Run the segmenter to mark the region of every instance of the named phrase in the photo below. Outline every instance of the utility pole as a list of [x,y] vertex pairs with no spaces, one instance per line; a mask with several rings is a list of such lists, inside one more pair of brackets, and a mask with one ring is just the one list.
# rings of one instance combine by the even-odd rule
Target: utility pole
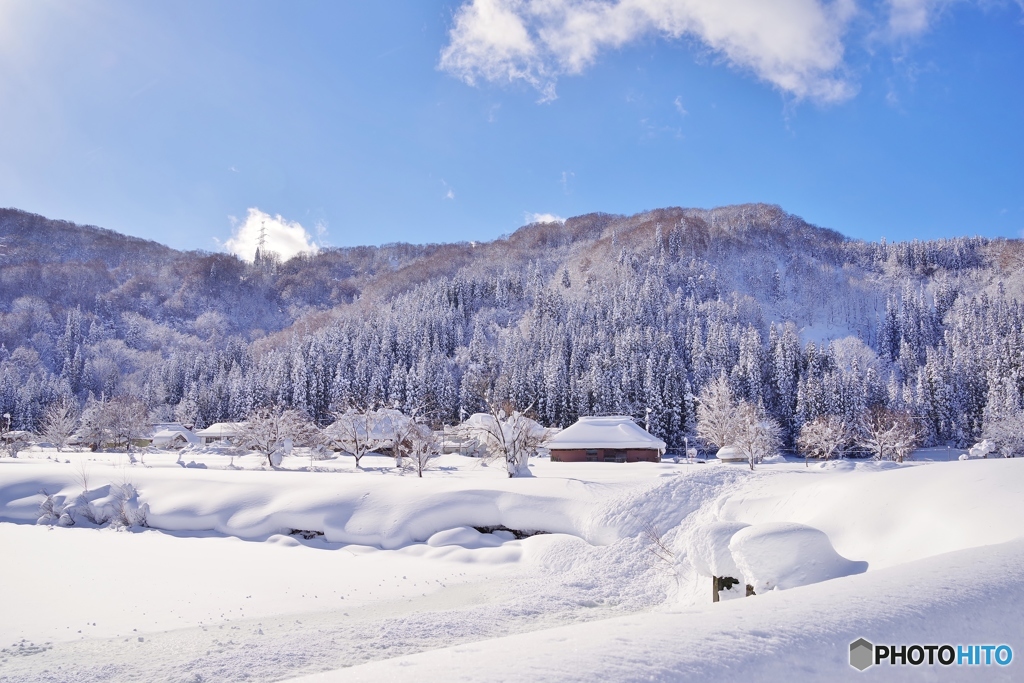
[[256,251],[254,261],[255,265],[260,265],[265,256],[266,238],[266,232],[265,221],[261,221],[261,227]]

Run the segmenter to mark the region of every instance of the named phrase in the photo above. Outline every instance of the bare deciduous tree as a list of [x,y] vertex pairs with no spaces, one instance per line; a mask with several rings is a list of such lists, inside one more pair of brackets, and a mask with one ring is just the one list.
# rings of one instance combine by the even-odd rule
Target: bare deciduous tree
[[44,415],[41,432],[42,436],[57,448],[59,453],[64,448],[77,427],[79,422],[79,414],[75,402],[67,399],[60,399],[49,406]]
[[805,466],[809,457],[826,460],[841,456],[852,436],[848,427],[842,419],[833,415],[822,415],[803,425],[797,440],[797,447],[805,454]]
[[542,444],[546,436],[546,432],[540,424],[525,415],[533,406],[521,412],[508,403],[502,406],[488,400],[488,413],[474,416],[464,425],[466,433],[480,442],[489,453],[504,460],[509,477],[529,475],[528,460]]
[[104,409],[108,414],[107,423],[114,441],[117,446],[125,445],[126,451],[131,451],[134,440],[141,438],[150,427],[147,406],[139,399],[133,396],[118,396],[106,403]]
[[306,415],[299,411],[293,409],[282,411],[272,408],[259,408],[252,413],[243,424],[235,441],[240,446],[257,451],[266,457],[268,466],[275,467],[280,466],[284,448],[289,441],[294,445],[307,445],[314,446],[319,438],[319,432]]
[[85,405],[81,418],[81,431],[84,442],[90,445],[93,450],[103,449],[112,438],[110,422],[110,413],[107,406],[107,401],[102,398],[98,400],[90,396]]
[[864,435],[859,444],[874,453],[876,459],[890,459],[901,463],[919,444],[919,435],[911,417],[905,413],[882,408],[875,408],[869,412],[863,429]]
[[418,477],[422,478],[424,470],[428,469],[432,460],[438,456],[439,445],[432,431],[426,425],[415,423],[414,428],[408,435],[409,450],[408,455],[413,467],[417,473]]
[[1008,458],[1018,455],[1024,455],[1024,410],[1005,410],[998,414],[986,419],[983,430],[983,437],[993,442],[1001,455]]
[[726,377],[722,375],[704,387],[698,398],[697,415],[697,429],[698,437],[706,443],[722,448],[727,445],[732,445],[734,434],[737,428],[737,403],[733,396]]
[[750,469],[754,469],[756,464],[761,462],[765,457],[777,453],[779,447],[781,430],[775,421],[761,414],[755,406],[745,401],[741,401],[736,410],[736,424],[731,443],[747,457]]
[[335,421],[324,430],[324,436],[327,442],[332,448],[345,451],[353,456],[357,468],[361,468],[361,458],[367,453],[379,447],[381,442],[379,431],[379,422],[380,416],[376,410],[368,406],[351,406],[343,412],[335,414]]

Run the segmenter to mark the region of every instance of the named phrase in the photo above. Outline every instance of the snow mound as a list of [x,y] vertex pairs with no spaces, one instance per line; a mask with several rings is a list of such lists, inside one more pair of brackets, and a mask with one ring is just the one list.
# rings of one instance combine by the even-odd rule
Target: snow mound
[[777,522],[749,526],[736,532],[728,543],[732,557],[747,583],[759,594],[776,589],[787,589],[825,581],[839,577],[862,573],[867,570],[868,563],[848,560],[837,553],[827,535],[819,529],[797,523]]
[[735,534],[750,525],[743,522],[718,521],[695,528],[687,544],[687,555],[696,572],[705,577],[729,577],[738,578],[743,576],[734,559],[730,547],[730,541]]
[[818,467],[822,469],[849,471],[855,470],[857,466],[853,461],[845,459],[838,459],[834,460],[827,460],[819,464]]
[[502,544],[503,539],[492,534],[483,534],[471,527],[461,526],[434,533],[427,541],[427,546],[436,547],[457,546],[468,549],[473,549],[497,547]]

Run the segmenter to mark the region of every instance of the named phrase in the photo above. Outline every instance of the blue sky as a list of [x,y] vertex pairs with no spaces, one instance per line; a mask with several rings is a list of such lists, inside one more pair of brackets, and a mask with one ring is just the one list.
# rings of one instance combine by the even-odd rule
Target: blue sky
[[309,244],[342,245],[492,239],[544,214],[563,217],[596,211],[628,214],[657,207],[767,202],[853,237],[890,240],[974,234],[1019,237],[1024,226],[1024,6],[1016,0],[553,0],[136,2],[129,0],[2,0],[0,18],[0,204],[149,238],[180,248],[248,251],[259,223],[266,223],[283,252]]

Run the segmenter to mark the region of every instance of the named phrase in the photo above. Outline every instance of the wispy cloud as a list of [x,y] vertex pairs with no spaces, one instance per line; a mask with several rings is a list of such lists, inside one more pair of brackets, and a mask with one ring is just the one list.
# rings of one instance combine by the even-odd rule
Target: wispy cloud
[[[266,248],[279,254],[284,261],[300,253],[316,253],[320,248],[308,231],[300,223],[286,220],[280,215],[272,216],[256,208],[249,208],[244,223],[233,216],[228,217],[234,229],[232,236],[220,246],[226,251],[248,261],[252,261],[259,243],[261,234],[265,228],[265,240]],[[317,223],[317,231],[320,236],[326,236],[326,225]]]
[[854,0],[611,0],[466,0],[455,12],[448,43],[441,53],[439,67],[473,85],[479,81],[528,83],[540,92],[542,101],[556,98],[556,83],[560,76],[578,74],[594,63],[602,51],[621,47],[651,34],[671,39],[695,38],[737,68],[751,72],[790,96],[828,102],[846,99],[854,90],[842,75],[844,32],[856,9]]
[[454,191],[444,179],[441,179],[441,183],[446,193],[442,196],[446,200],[455,200],[455,195]]
[[955,0],[887,0],[887,25],[890,35],[894,37],[916,36],[925,32],[929,27],[935,15],[940,12]]
[[673,103],[676,110],[681,116],[687,116],[688,112],[683,105],[681,96],[677,96],[674,100]]
[[563,171],[560,178],[560,182],[564,194],[571,194],[572,189],[571,186],[573,180],[576,174],[572,171]]

